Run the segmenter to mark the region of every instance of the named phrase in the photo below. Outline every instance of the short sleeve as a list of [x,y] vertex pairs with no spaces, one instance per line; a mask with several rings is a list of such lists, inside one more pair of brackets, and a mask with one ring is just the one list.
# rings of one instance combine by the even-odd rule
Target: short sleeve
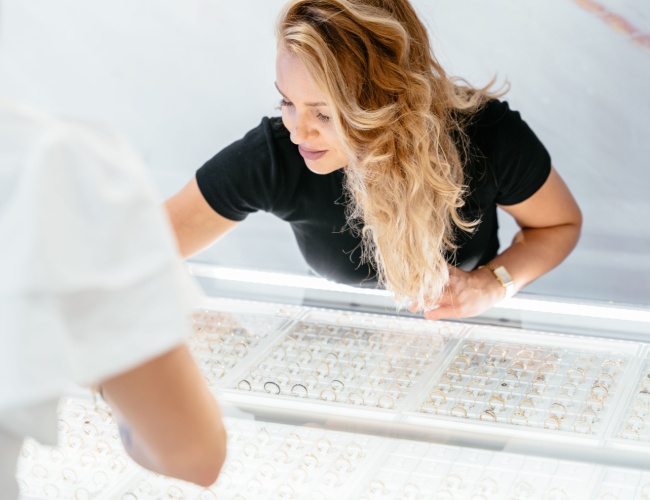
[[251,213],[258,211],[273,212],[276,187],[280,180],[278,174],[280,170],[277,164],[277,148],[273,139],[274,129],[278,129],[278,124],[265,117],[259,126],[251,130],[241,139],[226,147],[203,165],[196,173],[197,184],[207,203],[220,215],[234,221],[242,221]]
[[20,172],[7,199],[0,203],[0,236],[4,242],[0,264],[0,329],[3,333],[3,348],[0,352],[0,366],[10,370],[12,377],[0,377],[0,410],[59,396],[63,387],[72,382],[83,384],[95,383],[128,370],[181,344],[189,331],[189,316],[196,291],[182,265],[169,224],[137,157],[125,143],[115,136],[75,124],[55,126],[32,144],[24,158],[20,159]]
[[519,112],[511,110],[506,102],[493,101],[491,113],[495,113],[494,158],[494,165],[497,181],[497,192],[496,203],[502,205],[512,205],[523,202],[537,192],[547,180],[551,170],[551,161],[550,156],[545,147],[522,118]]

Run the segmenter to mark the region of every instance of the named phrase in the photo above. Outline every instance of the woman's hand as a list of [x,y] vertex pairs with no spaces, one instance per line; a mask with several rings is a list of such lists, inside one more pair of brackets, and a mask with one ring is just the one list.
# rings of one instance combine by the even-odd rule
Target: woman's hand
[[[498,281],[488,268],[482,268],[467,272],[449,265],[449,272],[450,278],[443,294],[437,302],[431,304],[424,314],[424,319],[437,320],[451,318],[463,318],[477,315],[487,310],[505,297],[505,289]],[[411,309],[411,312],[417,312]]]

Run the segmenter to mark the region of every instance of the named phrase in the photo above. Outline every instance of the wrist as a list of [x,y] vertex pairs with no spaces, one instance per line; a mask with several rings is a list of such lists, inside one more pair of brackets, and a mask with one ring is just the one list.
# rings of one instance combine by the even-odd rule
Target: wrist
[[505,266],[501,265],[495,265],[489,262],[487,265],[478,267],[480,269],[484,269],[489,275],[494,285],[500,288],[499,298],[498,301],[512,297],[516,292],[515,283]]

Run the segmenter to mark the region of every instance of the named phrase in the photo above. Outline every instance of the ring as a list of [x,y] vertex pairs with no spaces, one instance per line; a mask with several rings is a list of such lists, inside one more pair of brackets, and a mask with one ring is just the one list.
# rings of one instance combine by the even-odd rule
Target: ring
[[296,384],[292,387],[291,392],[291,394],[296,397],[301,397],[305,398],[308,397],[308,390],[306,386],[302,384]]
[[279,385],[286,385],[291,382],[291,378],[289,374],[286,372],[281,372],[276,376],[276,380]]
[[298,374],[301,370],[301,369],[300,365],[296,362],[291,362],[286,366],[288,374],[294,375]]
[[489,376],[490,375],[494,374],[494,373],[497,369],[497,368],[496,364],[492,361],[489,361],[485,362],[481,365],[482,369],[482,373],[484,373]]
[[[509,365],[508,370],[509,373],[515,373],[516,375],[516,371],[518,371],[522,372],[522,374],[526,371],[527,367],[527,366],[523,361],[519,360],[515,360]],[[521,376],[520,374],[519,377]]]
[[348,403],[356,405],[364,405],[365,401],[362,395],[353,392],[348,395]]
[[279,464],[287,463],[288,459],[289,459],[288,455],[285,451],[281,450],[275,450],[273,453],[272,457],[273,461]]
[[540,373],[554,373],[556,372],[556,368],[553,364],[549,363],[544,363],[538,368],[537,372]]
[[462,380],[462,376],[463,376],[459,369],[456,367],[449,367],[445,373],[445,378],[446,378],[452,381],[459,382]]
[[389,409],[393,408],[395,403],[393,397],[388,394],[384,394],[380,395],[377,401],[377,406],[381,408]]
[[348,472],[352,469],[352,465],[349,459],[341,456],[335,461],[334,465],[335,469],[339,472]]
[[363,450],[361,446],[355,442],[351,442],[346,446],[344,451],[346,457],[350,460],[357,460],[363,455]]
[[621,433],[621,437],[625,438],[626,439],[633,439],[638,440],[640,439],[640,435],[639,431],[630,427],[626,426],[622,432]]
[[244,379],[238,382],[237,388],[240,390],[250,391],[252,388],[252,387],[251,383],[247,380]]
[[290,432],[285,440],[285,444],[287,448],[291,450],[295,450],[301,447],[302,444],[302,440],[300,436],[295,432]]
[[530,360],[534,359],[535,355],[535,353],[531,351],[526,349],[522,349],[516,354],[515,358],[520,358],[518,357],[524,356],[528,358]]
[[308,350],[304,349],[298,353],[296,360],[300,365],[311,362],[312,360],[312,355]]
[[479,419],[482,421],[487,419],[485,418],[488,418],[494,422],[497,422],[497,417],[493,409],[489,409],[484,411],[480,414]]
[[506,357],[507,351],[504,349],[500,347],[494,346],[496,347],[492,347],[488,353],[488,357],[491,359],[493,358],[497,358],[499,363],[503,363],[506,359]]
[[609,393],[607,387],[606,389],[605,384],[599,382],[595,382],[592,386],[590,393],[590,395],[602,402],[607,398]]
[[581,380],[577,383],[580,383],[584,381],[586,377],[586,373],[584,369],[580,367],[576,367],[578,368],[572,368],[567,371],[567,377],[571,383],[575,383],[574,375],[576,374],[579,376],[579,380]]
[[333,363],[338,363],[339,359],[337,355],[335,353],[331,352],[329,352],[323,357],[323,361],[324,361],[329,364],[330,362]]
[[330,368],[328,363],[322,361],[317,364],[315,368],[315,372],[318,376],[322,376],[324,377],[328,376],[330,372]]
[[478,382],[474,381],[469,383],[466,387],[468,393],[472,395],[475,399],[480,396],[484,395],[483,391],[483,387]]
[[507,382],[509,389],[510,387],[514,388],[518,388],[520,385],[520,376],[519,376],[513,371],[509,371],[503,378],[502,380],[506,382]]
[[630,428],[634,430],[639,431],[643,429],[645,424],[645,421],[641,416],[637,415],[632,415],[626,419],[626,428]]
[[368,488],[370,492],[374,495],[380,495],[384,493],[385,489],[385,485],[382,481],[375,479],[370,482]]
[[574,396],[577,389],[577,385],[572,382],[568,382],[562,386],[561,394],[564,394],[570,397]]
[[319,459],[313,454],[308,454],[310,455],[305,455],[303,458],[303,465],[308,468],[314,467],[318,467],[321,465]]
[[442,391],[439,389],[434,389],[429,395],[429,400],[433,403],[438,405],[442,405],[446,403],[446,394]]
[[395,380],[397,384],[401,387],[408,387],[412,385],[412,379],[410,375],[406,372],[404,371],[397,375]]
[[257,367],[254,367],[250,369],[249,373],[251,377],[253,380],[258,382],[262,380],[263,374],[261,370]]
[[[450,411],[450,415],[455,417],[462,416],[462,418],[467,418],[468,414],[467,415],[467,411],[462,405],[459,405],[452,407]],[[455,414],[455,412],[460,412],[460,415]]]
[[326,388],[321,391],[320,395],[320,399],[326,401],[331,402],[335,402],[337,398],[336,392],[330,388]]
[[582,417],[575,421],[573,428],[575,432],[587,434],[591,434],[592,430],[592,425],[590,424],[588,420],[583,417]]
[[391,363],[388,359],[384,358],[377,363],[377,368],[383,372],[385,374],[391,373],[393,371],[393,367]]
[[[436,387],[439,389],[443,392],[448,393],[454,392],[454,387],[451,380],[447,378],[442,378]],[[445,392],[445,387],[447,387],[447,389]]]
[[534,411],[535,409],[535,405],[533,401],[529,399],[525,399],[519,403],[519,410],[523,415],[527,411],[523,408],[525,407],[530,411]]
[[343,391],[345,387],[344,383],[337,379],[335,379],[331,381],[330,386],[336,393]]
[[552,364],[559,362],[561,359],[560,355],[554,352],[552,352],[545,357],[544,360],[545,363]]
[[597,420],[597,414],[595,410],[589,407],[582,409],[581,416],[581,418],[592,424]]
[[600,399],[593,397],[589,396],[585,401],[585,404],[586,408],[589,408],[597,412],[598,412],[602,411],[604,407],[604,403]]
[[524,414],[522,412],[518,411],[511,415],[511,416],[509,420],[510,423],[516,425],[528,425],[528,417]]
[[[557,418],[561,420],[565,420],[563,419],[566,418],[568,411],[566,407],[566,406],[561,403],[557,402],[553,402],[555,403],[552,403],[549,409],[549,413]],[[559,410],[559,415],[558,413]]]
[[559,430],[561,425],[561,419],[556,416],[552,415],[549,415],[546,419],[544,423],[544,427],[548,429],[555,430]]
[[[286,354],[286,350],[291,350],[296,347],[298,342],[295,338],[291,336],[287,336],[282,342],[282,346],[285,350],[285,356]],[[273,354],[277,350],[277,349],[278,348],[274,349]]]
[[464,354],[460,354],[455,357],[453,361],[453,365],[460,371],[460,367],[458,362],[459,360],[463,362],[464,364],[464,369],[468,369],[471,364],[471,361],[469,357]]
[[212,373],[216,378],[220,378],[224,376],[226,370],[223,364],[218,360],[214,360],[211,365],[210,370]]
[[324,438],[322,438],[317,441],[316,446],[318,451],[325,454],[328,453],[331,447],[331,443],[328,439]]
[[256,458],[259,454],[259,448],[253,443],[250,442],[245,445],[243,449],[244,455],[245,455],[250,458]]
[[[285,347],[281,346],[277,346],[272,352],[271,355],[273,358],[279,361],[285,359],[286,355],[286,351]],[[292,347],[296,345],[296,342],[293,338],[294,343]]]
[[[489,398],[488,403],[493,410],[501,412],[505,410],[505,400],[502,396],[494,395]],[[495,402],[499,403],[501,407],[499,408],[501,409],[496,408]]]
[[272,381],[268,381],[263,385],[264,389],[267,393],[274,394],[280,394],[281,390],[279,385],[276,383]]
[[[473,356],[477,353],[480,348],[480,346],[476,345],[474,341],[470,341],[463,346],[461,350],[463,354],[467,354],[471,356]],[[470,351],[469,353],[466,351]]]
[[237,357],[245,357],[248,353],[248,347],[244,342],[240,341],[233,347],[233,351]]
[[314,375],[310,374],[307,374],[303,379],[303,383],[308,389],[312,389],[316,387],[318,384],[318,380]]
[[264,427],[263,427],[257,431],[257,441],[261,444],[265,446],[269,444],[271,441],[271,437],[269,431]]
[[363,370],[366,366],[366,362],[364,358],[361,355],[357,355],[350,360],[350,363],[354,371],[355,370]]
[[[602,371],[598,374],[596,382],[601,382],[605,383],[608,387],[615,382],[615,377],[610,374]],[[602,378],[607,378],[608,380],[606,383]]]

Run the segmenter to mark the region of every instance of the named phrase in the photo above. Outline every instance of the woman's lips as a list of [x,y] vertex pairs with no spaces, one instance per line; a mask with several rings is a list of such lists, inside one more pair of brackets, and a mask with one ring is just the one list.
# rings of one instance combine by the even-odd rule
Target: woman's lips
[[300,155],[307,160],[318,160],[327,153],[327,150],[313,150],[299,145],[298,147]]

